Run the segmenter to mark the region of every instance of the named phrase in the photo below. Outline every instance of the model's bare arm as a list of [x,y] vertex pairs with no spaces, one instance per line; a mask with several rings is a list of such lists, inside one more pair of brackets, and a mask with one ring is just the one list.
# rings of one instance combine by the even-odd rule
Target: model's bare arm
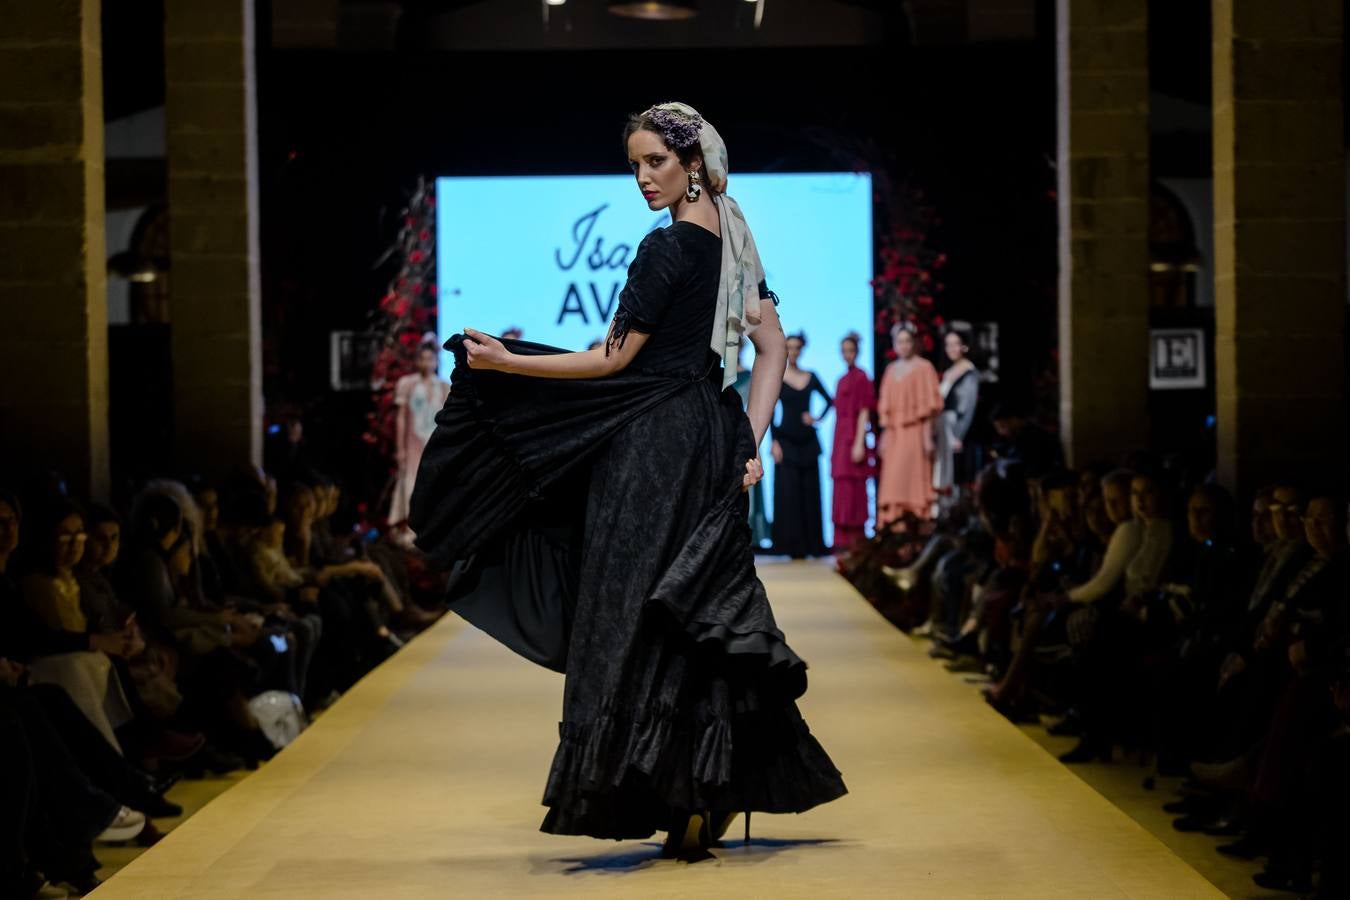
[[775,306],[770,302],[763,302],[761,306],[761,323],[749,336],[757,354],[753,364],[747,412],[752,426],[757,448],[768,429],[779,397],[786,364],[785,336]]
[[576,379],[602,377],[616,373],[629,366],[649,336],[635,331],[628,332],[621,345],[611,347],[607,356],[605,345],[587,351],[542,355],[524,355],[511,353],[494,337],[466,327],[464,344],[470,369],[494,370],[537,377],[564,379]]

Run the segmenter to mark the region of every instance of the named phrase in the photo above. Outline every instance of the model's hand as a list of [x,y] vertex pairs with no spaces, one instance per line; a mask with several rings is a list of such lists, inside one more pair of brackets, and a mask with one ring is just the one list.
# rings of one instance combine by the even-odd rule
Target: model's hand
[[951,445],[953,452],[962,452],[963,448],[963,443],[960,439],[952,438]]
[[468,364],[471,369],[488,370],[505,370],[512,355],[498,339],[471,328],[464,328],[465,337],[464,344],[466,351]]
[[864,443],[856,443],[852,446],[851,453],[851,459],[854,464],[861,464],[865,460],[866,450]]
[[808,411],[804,411],[801,417],[803,424],[810,426],[814,426],[819,420]]
[[771,448],[771,453],[775,464],[781,464],[783,457],[783,452],[780,444],[777,440],[773,440]]
[[743,490],[747,490],[762,479],[764,474],[762,464],[758,458],[752,458],[747,461],[745,474],[743,478]]

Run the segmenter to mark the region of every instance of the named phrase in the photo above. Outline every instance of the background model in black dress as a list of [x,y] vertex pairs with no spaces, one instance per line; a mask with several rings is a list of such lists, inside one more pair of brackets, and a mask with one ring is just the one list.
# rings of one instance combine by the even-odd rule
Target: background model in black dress
[[821,451],[816,428],[803,420],[803,414],[809,413],[812,393],[819,393],[827,403],[819,419],[832,407],[833,401],[815,373],[811,372],[806,388],[798,389],[784,380],[780,395],[781,419],[771,430],[773,438],[780,445],[782,457],[774,468],[774,505],[772,525],[773,552],[797,558],[825,555],[829,552],[823,540],[822,505],[820,486],[819,458]]

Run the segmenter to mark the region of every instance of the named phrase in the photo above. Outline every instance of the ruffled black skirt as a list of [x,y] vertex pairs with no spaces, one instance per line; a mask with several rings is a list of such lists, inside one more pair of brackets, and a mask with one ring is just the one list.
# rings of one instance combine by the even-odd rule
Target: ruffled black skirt
[[[640,839],[665,828],[679,810],[707,809],[800,812],[846,793],[839,773],[803,721],[794,702],[806,689],[805,667],[778,630],[754,564],[741,476],[755,444],[737,393],[718,390],[716,358],[701,372],[658,374],[630,368],[611,378],[588,380],[539,379],[468,370],[458,338],[446,344],[456,357],[452,392],[422,459],[410,517],[421,547],[442,562],[454,562],[450,607],[518,653],[567,675],[559,744],[545,788],[545,832]],[[517,353],[562,352],[524,342],[506,342]]]

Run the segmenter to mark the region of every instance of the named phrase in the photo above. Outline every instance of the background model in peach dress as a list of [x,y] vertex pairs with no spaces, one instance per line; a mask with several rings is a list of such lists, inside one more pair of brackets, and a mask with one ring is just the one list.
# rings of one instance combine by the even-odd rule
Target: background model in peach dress
[[879,528],[909,512],[922,519],[930,518],[934,496],[931,447],[933,419],[943,410],[938,377],[932,363],[917,355],[907,360],[898,360],[890,364],[882,377],[878,406],[879,420],[883,433],[881,439],[881,470],[877,493],[877,520]]

